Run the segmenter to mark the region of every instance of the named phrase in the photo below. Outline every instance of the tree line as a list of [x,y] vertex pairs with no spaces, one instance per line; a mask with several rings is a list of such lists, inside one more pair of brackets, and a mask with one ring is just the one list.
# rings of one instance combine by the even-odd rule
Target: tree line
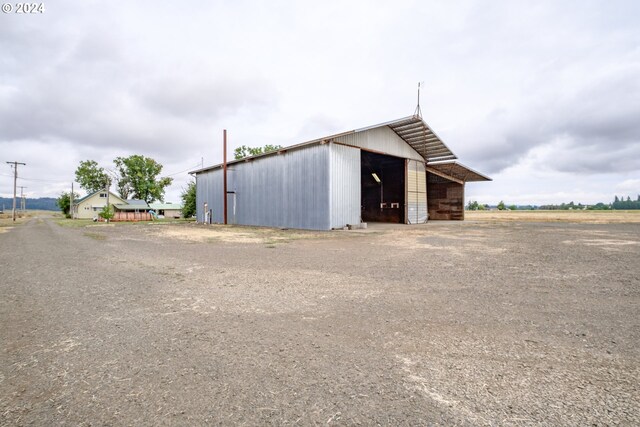
[[[615,196],[613,202],[607,203],[600,202],[591,205],[587,205],[580,203],[575,203],[572,201],[568,203],[540,205],[510,205],[508,206],[502,201],[495,207],[499,210],[586,210],[636,210],[640,209],[640,195],[638,195],[636,200],[632,200],[630,196],[624,197]],[[482,204],[474,200],[470,200],[465,207],[466,210],[487,210],[492,208],[487,204]]]
[[282,146],[268,144],[262,147],[251,147],[244,145],[237,147],[234,151],[234,158],[237,160],[252,156],[255,156],[275,151],[282,149]]
[[628,195],[626,200],[622,197],[615,196],[614,202],[611,205],[613,209],[626,210],[635,210],[640,209],[640,195],[638,195],[636,200],[632,200]]
[[[470,200],[464,209],[469,210],[487,210],[491,209],[491,206],[487,204],[482,204],[474,200]],[[504,201],[500,201],[495,207],[499,210],[515,210],[519,208],[519,207],[515,205],[511,205],[507,206]],[[523,209],[523,207],[520,208]]]
[[[40,198],[25,198],[25,203],[26,209],[31,210],[46,210],[53,211],[57,210],[56,202],[56,198],[46,197]],[[0,197],[0,210],[12,210],[13,198],[8,198]],[[18,197],[16,206],[18,210],[20,207],[20,200]]]
[[636,200],[632,200],[628,195],[626,199],[623,197],[614,196],[614,201],[609,203],[598,202],[598,203],[590,205],[584,205],[580,203],[576,204],[574,202],[564,203],[557,205],[543,205],[539,207],[539,209],[550,210],[572,210],[576,209],[581,210],[635,210],[640,209],[640,195],[638,195]]

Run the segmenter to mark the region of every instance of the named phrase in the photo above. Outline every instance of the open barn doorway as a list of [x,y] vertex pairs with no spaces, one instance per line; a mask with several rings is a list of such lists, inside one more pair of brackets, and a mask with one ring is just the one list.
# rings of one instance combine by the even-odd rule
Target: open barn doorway
[[428,208],[429,218],[433,220],[464,220],[464,182],[455,182],[438,175],[431,173],[427,173],[428,191]]
[[367,222],[405,223],[405,159],[365,151],[361,149],[361,211],[362,221]]

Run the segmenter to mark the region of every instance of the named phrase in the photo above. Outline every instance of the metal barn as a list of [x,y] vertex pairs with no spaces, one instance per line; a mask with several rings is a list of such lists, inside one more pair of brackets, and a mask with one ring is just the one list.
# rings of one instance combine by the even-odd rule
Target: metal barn
[[[279,151],[227,162],[227,221],[231,224],[326,230],[368,222],[387,222],[411,224],[424,223],[429,219],[444,220],[464,220],[464,184],[471,181],[489,181],[489,178],[458,163],[454,154],[419,116],[410,117],[330,136],[283,148]],[[223,163],[191,172],[196,178],[197,222],[224,223]]]

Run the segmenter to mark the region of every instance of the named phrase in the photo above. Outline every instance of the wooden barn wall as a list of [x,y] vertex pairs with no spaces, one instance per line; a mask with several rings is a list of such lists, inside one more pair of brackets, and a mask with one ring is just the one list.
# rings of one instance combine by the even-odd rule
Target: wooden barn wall
[[454,182],[442,179],[431,174],[428,174],[427,195],[429,220],[464,220],[464,185]]

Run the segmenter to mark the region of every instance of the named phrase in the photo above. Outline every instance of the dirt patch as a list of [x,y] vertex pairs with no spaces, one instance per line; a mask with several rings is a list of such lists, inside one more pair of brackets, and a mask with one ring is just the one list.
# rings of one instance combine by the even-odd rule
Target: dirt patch
[[284,243],[304,239],[312,239],[328,237],[328,233],[322,233],[298,230],[282,230],[270,228],[248,227],[213,225],[176,225],[169,224],[161,226],[147,228],[147,232],[152,235],[162,237],[179,239],[194,242],[220,242],[275,245],[273,244]]
[[106,240],[107,238],[106,234],[101,233],[89,232],[85,232],[84,235],[85,236],[95,240]]
[[[33,221],[0,235],[0,263],[5,280],[0,281],[0,420],[1,425],[297,425],[337,424],[344,425],[640,425],[640,320],[637,315],[640,302],[640,224],[587,224],[563,222],[432,222],[418,226],[373,226],[366,232],[311,232],[243,227],[139,224],[97,228],[62,227],[47,221]],[[105,241],[85,235],[98,232]]]

